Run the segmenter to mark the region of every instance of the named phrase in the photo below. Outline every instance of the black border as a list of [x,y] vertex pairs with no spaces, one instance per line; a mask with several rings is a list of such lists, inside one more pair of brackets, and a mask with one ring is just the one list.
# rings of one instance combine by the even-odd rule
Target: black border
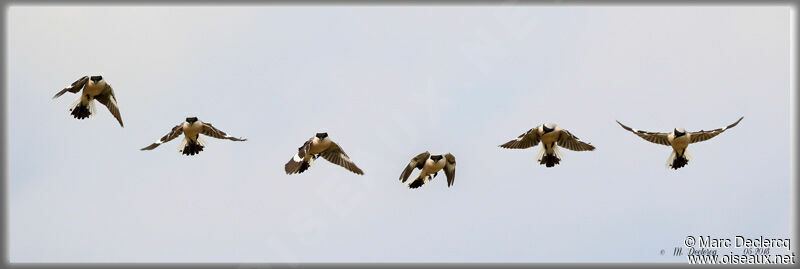
[[203,0],[177,1],[173,0],[165,1],[151,0],[131,1],[127,0],[115,1],[85,0],[68,1],[48,0],[33,0],[29,1],[11,0],[2,2],[3,11],[0,17],[2,24],[2,51],[3,71],[0,78],[4,83],[0,98],[3,116],[0,120],[0,152],[0,170],[4,179],[0,189],[4,198],[2,212],[2,262],[0,268],[48,268],[52,267],[69,268],[143,268],[147,267],[186,268],[236,268],[240,269],[295,268],[372,268],[376,267],[393,268],[425,267],[434,268],[484,268],[561,267],[575,267],[588,266],[618,268],[623,267],[660,267],[689,266],[685,263],[17,263],[11,264],[9,260],[8,243],[8,197],[7,193],[8,177],[8,155],[7,124],[9,112],[7,104],[8,81],[6,77],[8,70],[7,32],[9,7],[14,5],[25,6],[50,5],[94,5],[115,6],[120,5],[143,6],[213,6],[268,5],[303,6],[310,5],[333,6],[359,5],[380,6],[455,6],[459,5],[500,6],[671,6],[743,6],[787,6],[792,9],[791,19],[790,55],[793,61],[790,65],[790,71],[793,75],[790,84],[790,124],[792,152],[792,165],[790,174],[793,180],[790,185],[793,191],[791,211],[793,221],[790,237],[795,240],[798,233],[796,206],[798,202],[797,165],[798,128],[797,117],[798,91],[797,84],[798,26],[797,19],[798,1],[780,0],[757,1],[749,0],[700,1],[682,0],[673,1],[597,0],[551,0],[547,1],[519,0],[492,1],[484,0],[407,0],[403,1],[391,0],[334,0],[330,1],[320,0],[241,0],[225,1]]

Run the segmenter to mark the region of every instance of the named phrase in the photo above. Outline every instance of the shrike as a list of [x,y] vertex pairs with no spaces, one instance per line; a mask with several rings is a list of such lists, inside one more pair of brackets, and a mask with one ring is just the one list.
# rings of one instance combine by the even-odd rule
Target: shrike
[[297,154],[292,157],[285,165],[285,172],[288,174],[301,173],[307,170],[320,155],[330,162],[343,167],[356,174],[363,175],[363,171],[359,168],[355,164],[342,149],[340,146],[331,140],[327,133],[317,133],[312,137],[299,147]]
[[456,161],[454,155],[447,153],[443,155],[439,154],[433,155],[426,151],[415,156],[406,167],[401,174],[400,177],[401,182],[405,183],[414,169],[419,169],[422,171],[414,179],[409,182],[408,187],[414,189],[418,188],[430,182],[433,178],[437,176],[439,171],[443,169],[447,179],[448,188],[454,184],[455,174],[455,169]]
[[247,139],[233,137],[229,136],[224,132],[216,128],[210,123],[206,123],[199,121],[197,117],[187,117],[186,121],[172,128],[170,132],[154,143],[140,150],[150,150],[154,149],[160,145],[174,139],[183,134],[184,138],[178,148],[180,152],[185,155],[193,155],[197,154],[203,150],[206,143],[200,136],[200,134],[220,139],[226,139],[234,141],[246,141]]
[[668,168],[677,169],[685,166],[692,159],[686,150],[689,144],[704,141],[713,138],[726,130],[737,125],[743,118],[742,117],[734,123],[724,128],[720,128],[708,131],[686,132],[684,128],[675,128],[672,132],[666,133],[649,132],[633,129],[617,121],[618,124],[623,128],[650,142],[667,146],[671,146],[673,150],[666,164]]
[[117,120],[122,127],[124,127],[114,93],[112,87],[104,80],[102,76],[85,76],[72,83],[70,87],[65,88],[54,95],[53,100],[67,92],[76,93],[82,90],[81,96],[71,105],[70,110],[73,117],[77,119],[84,119],[89,117],[95,113],[95,107],[94,100],[96,100],[108,108],[110,112]]
[[522,134],[515,139],[499,146],[508,149],[525,149],[535,146],[541,142],[542,146],[539,151],[536,157],[539,162],[547,167],[553,167],[561,162],[562,154],[558,147],[563,147],[575,151],[593,151],[595,147],[587,143],[581,141],[567,130],[562,129],[553,123],[547,123],[533,128]]

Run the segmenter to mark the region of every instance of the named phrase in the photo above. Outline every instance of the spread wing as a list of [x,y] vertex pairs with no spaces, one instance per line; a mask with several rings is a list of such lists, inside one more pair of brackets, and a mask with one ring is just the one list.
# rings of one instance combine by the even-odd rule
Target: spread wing
[[562,129],[559,135],[557,142],[558,146],[559,146],[575,151],[590,151],[595,149],[595,147],[587,143],[580,141],[578,137],[575,136],[568,131]]
[[455,176],[455,171],[456,161],[454,155],[448,153],[445,155],[446,163],[444,169],[447,179],[448,187],[452,186],[454,182]]
[[401,174],[399,180],[400,178],[401,182],[406,182],[406,181],[410,175],[414,168],[421,169],[423,168],[425,161],[429,158],[430,154],[427,150],[426,152],[421,153],[416,156],[412,158],[410,162]]
[[183,125],[182,123],[172,128],[170,132],[154,143],[144,148],[140,149],[141,150],[151,150],[157,147],[161,144],[165,143],[176,138],[182,134],[183,133],[182,129]]
[[71,86],[65,88],[54,95],[53,98],[54,99],[61,96],[62,95],[67,92],[76,93],[81,90],[89,79],[89,77],[88,76],[84,76],[71,84]]
[[297,173],[301,167],[304,161],[305,156],[310,150],[311,145],[313,137],[306,141],[303,145],[298,148],[298,153],[291,159],[285,164],[285,173],[290,174]]
[[363,171],[354,164],[354,163],[341,148],[335,142],[331,142],[330,146],[324,151],[320,153],[320,157],[321,156],[330,162],[336,164],[345,168],[356,174],[363,175]]
[[734,123],[723,128],[720,128],[708,131],[703,131],[703,130],[696,132],[691,132],[691,136],[690,134],[691,139],[690,143],[692,143],[701,142],[712,138],[718,135],[726,130],[735,126],[744,118],[742,117],[739,119]]
[[207,136],[216,138],[221,139],[226,139],[234,141],[246,141],[247,139],[233,137],[228,135],[224,132],[216,128],[210,123],[203,123],[203,127],[201,133]]
[[504,144],[499,146],[503,148],[514,149],[523,149],[535,146],[540,142],[539,131],[538,133],[538,128],[533,128],[522,134],[518,136],[518,138],[510,141]]
[[668,139],[668,133],[664,133],[648,132],[644,131],[636,130],[624,125],[618,121],[616,122],[625,129],[650,142],[663,145],[671,145]]
[[124,127],[118,107],[114,93],[113,89],[110,85],[106,83],[105,89],[98,95],[94,97],[100,103],[107,107],[110,112],[118,121],[121,126]]

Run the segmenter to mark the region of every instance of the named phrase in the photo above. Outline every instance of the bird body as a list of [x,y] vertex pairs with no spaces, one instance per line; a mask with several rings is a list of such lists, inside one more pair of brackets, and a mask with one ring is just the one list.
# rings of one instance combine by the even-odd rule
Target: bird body
[[675,152],[684,152],[690,143],[690,141],[691,133],[685,133],[685,132],[677,135],[674,131],[673,133],[668,134],[668,141],[670,142],[671,146]]
[[[417,178],[422,178],[429,177],[432,175],[436,174],[444,168],[446,164],[446,162],[442,155],[431,155],[431,157],[426,160]],[[436,157],[439,159],[435,160],[432,158]]]
[[96,96],[101,94],[107,85],[106,81],[104,80],[95,81],[90,79],[86,84],[83,90],[83,98],[81,103],[85,105],[90,101],[94,100]]
[[555,152],[555,148],[557,147],[556,143],[561,133],[561,127],[555,126],[552,130],[544,131],[543,125],[538,128],[543,130],[538,130],[541,138],[541,143],[543,147],[545,154],[549,155],[553,155]]
[[202,131],[203,127],[203,122],[199,120],[192,122],[185,122],[181,124],[182,126],[182,130],[184,134],[185,138],[187,138],[192,141],[197,141],[197,139]]
[[322,139],[317,138],[319,137],[314,137],[312,140],[309,153],[310,152],[309,156],[307,156],[307,158],[311,156],[311,155],[318,154],[326,150],[330,147],[331,143],[331,139],[326,136]]

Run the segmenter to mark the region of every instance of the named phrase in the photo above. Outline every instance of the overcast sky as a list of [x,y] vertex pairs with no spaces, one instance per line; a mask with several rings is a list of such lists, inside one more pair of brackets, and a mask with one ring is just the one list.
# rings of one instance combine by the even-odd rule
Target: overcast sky
[[[666,256],[689,235],[789,237],[791,229],[790,126],[790,7],[663,7],[457,6],[203,7],[12,7],[8,10],[7,64],[9,257],[14,262],[684,262],[685,258]],[[536,149],[504,150],[497,146],[544,122],[553,122],[598,148],[591,152],[565,151],[561,164],[549,169],[535,162]],[[53,101],[52,95],[83,75],[102,75],[114,88],[125,127],[121,128],[104,106],[88,121],[70,117],[68,107],[78,96],[69,93]],[[688,147],[694,159],[678,171],[664,167],[672,149],[646,141],[618,127],[616,119],[636,129],[665,132],[681,126],[691,131],[724,127],[742,116],[743,122],[713,139]],[[361,177],[321,159],[304,174],[287,176],[282,168],[305,140],[325,130],[366,173]],[[246,142],[213,139],[201,154],[187,157],[177,152],[178,139],[150,151],[138,151],[162,136],[188,116],[195,116]],[[404,187],[397,178],[410,159],[422,151],[453,153],[458,161],[455,184],[447,189],[444,174],[417,191]]]

